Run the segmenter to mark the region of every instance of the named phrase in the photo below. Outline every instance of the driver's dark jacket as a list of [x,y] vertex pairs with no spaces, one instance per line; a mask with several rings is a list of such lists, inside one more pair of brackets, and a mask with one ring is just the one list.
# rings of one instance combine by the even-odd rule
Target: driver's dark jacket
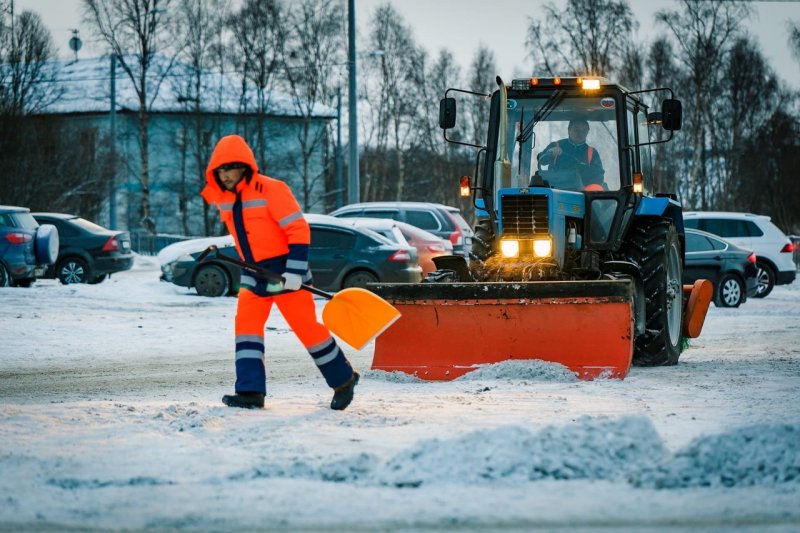
[[[564,173],[579,178],[584,186],[594,183],[603,184],[604,170],[598,151],[586,143],[574,144],[567,138],[550,143],[538,156],[539,165],[548,165],[548,170],[558,171],[559,174]],[[551,154],[551,150],[558,144],[563,152],[556,157]]]

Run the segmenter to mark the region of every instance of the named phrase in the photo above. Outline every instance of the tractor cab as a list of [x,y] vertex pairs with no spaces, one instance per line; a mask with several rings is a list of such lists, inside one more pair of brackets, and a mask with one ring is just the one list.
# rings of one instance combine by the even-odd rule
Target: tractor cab
[[[672,98],[671,89],[658,89],[632,92],[599,78],[516,78],[509,87],[498,78],[498,90],[491,95],[482,95],[490,102],[487,133],[478,156],[483,158],[473,191],[475,204],[487,232],[491,234],[494,247],[476,249],[481,260],[503,250],[503,241],[550,235],[555,260],[564,268],[564,255],[571,244],[584,250],[612,250],[618,248],[639,197],[652,191],[653,168],[650,145],[671,140],[673,131],[680,128],[681,113],[680,102]],[[451,94],[477,94],[450,88],[440,104],[440,123],[447,141],[466,144],[447,135],[456,124],[456,100]],[[670,98],[663,101],[661,112],[649,113],[641,94],[668,90]],[[517,212],[521,205],[524,212],[536,214],[531,222],[536,228],[519,227]],[[550,206],[546,214],[542,208],[532,209],[533,204]],[[570,243],[570,232],[576,240]]]

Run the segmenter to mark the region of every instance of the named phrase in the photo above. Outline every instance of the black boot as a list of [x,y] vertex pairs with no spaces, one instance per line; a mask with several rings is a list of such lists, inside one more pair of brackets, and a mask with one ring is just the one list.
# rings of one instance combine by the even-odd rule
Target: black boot
[[229,407],[250,408],[264,408],[264,403],[265,395],[259,392],[240,392],[233,395],[224,395],[222,398],[222,402]]
[[355,370],[352,377],[344,384],[334,389],[334,395],[330,407],[334,410],[343,410],[352,402],[354,391],[354,387],[358,384],[360,376]]

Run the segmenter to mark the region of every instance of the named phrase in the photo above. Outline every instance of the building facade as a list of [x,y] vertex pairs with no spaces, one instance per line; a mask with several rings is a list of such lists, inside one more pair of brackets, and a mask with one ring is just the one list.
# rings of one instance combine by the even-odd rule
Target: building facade
[[[217,214],[206,206],[199,194],[205,183],[205,168],[218,138],[231,134],[241,134],[252,147],[262,173],[287,182],[306,212],[326,212],[326,178],[332,174],[329,139],[329,123],[336,118],[336,110],[319,104],[304,112],[304,106],[285,95],[273,92],[242,91],[242,84],[212,72],[191,73],[185,66],[169,66],[163,61],[155,61],[148,85],[147,147],[150,217],[157,233],[184,235],[215,235],[222,231]],[[59,64],[53,77],[55,99],[36,114],[57,116],[74,127],[82,139],[93,139],[99,157],[108,158],[106,182],[108,193],[97,220],[101,224],[134,232],[143,231],[146,226],[142,218],[143,174],[143,154],[140,131],[139,97],[130,79],[118,65],[112,73],[110,57],[104,57]],[[190,97],[189,81],[202,79],[199,95]]]

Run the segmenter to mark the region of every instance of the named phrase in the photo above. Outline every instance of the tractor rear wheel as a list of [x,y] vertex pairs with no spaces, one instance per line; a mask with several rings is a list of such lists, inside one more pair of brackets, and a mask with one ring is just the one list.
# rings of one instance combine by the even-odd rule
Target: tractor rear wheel
[[639,366],[677,365],[681,347],[683,311],[681,244],[676,230],[671,220],[666,218],[653,218],[634,222],[623,249],[627,259],[639,266],[641,272],[646,302],[646,324],[645,333],[636,338],[632,363]]

